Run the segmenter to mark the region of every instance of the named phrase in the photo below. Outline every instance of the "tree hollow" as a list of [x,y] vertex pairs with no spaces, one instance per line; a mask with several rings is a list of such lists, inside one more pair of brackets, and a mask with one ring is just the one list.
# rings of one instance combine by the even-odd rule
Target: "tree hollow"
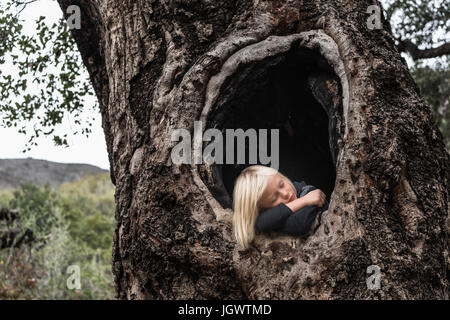
[[[334,189],[336,174],[336,164],[342,139],[342,131],[340,125],[343,121],[342,90],[339,78],[325,58],[311,49],[297,46],[295,40],[288,51],[240,66],[234,73],[223,82],[218,96],[207,117],[206,128],[216,128],[222,132],[223,142],[223,164],[215,163],[209,166],[208,170],[212,179],[206,179],[204,171],[201,175],[211,193],[224,208],[232,208],[232,194],[235,180],[243,169],[253,164],[261,164],[274,167],[273,161],[278,158],[278,170],[294,181],[304,181],[323,190],[329,200]],[[240,142],[235,137],[227,138],[226,129],[241,129],[248,134],[254,128],[257,140],[245,139],[245,163],[239,163],[237,150]],[[271,159],[272,163],[261,163],[259,144],[262,137],[259,129],[267,129],[267,156]],[[272,129],[279,129],[278,143],[279,147],[278,157],[271,150],[271,133]],[[234,158],[232,163],[227,162],[227,153],[230,149],[227,145],[234,146]],[[256,163],[250,157],[251,145],[256,142]]]

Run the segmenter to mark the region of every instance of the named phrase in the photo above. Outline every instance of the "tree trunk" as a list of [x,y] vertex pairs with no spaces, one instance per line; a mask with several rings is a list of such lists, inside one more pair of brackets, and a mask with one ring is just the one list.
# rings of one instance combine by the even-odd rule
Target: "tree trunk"
[[[367,9],[374,1],[310,0],[302,1],[189,1],[58,0],[64,13],[70,4],[81,7],[81,28],[72,30],[99,100],[111,167],[111,178],[116,187],[116,223],[113,253],[113,267],[117,297],[121,299],[374,299],[448,299],[449,259],[448,254],[449,156],[444,147],[442,135],[432,121],[431,114],[396,47],[388,24],[382,17],[380,29],[369,30]],[[194,136],[194,121],[202,121],[202,129],[251,128],[283,128],[286,119],[290,119],[296,139],[280,136],[280,170],[294,180],[302,179],[323,189],[330,199],[329,209],[321,215],[314,232],[305,238],[258,234],[251,248],[244,250],[233,240],[231,194],[234,180],[244,165],[172,164],[171,150],[179,142],[170,140],[173,130],[185,128]],[[380,271],[380,286],[370,286],[373,267]]]

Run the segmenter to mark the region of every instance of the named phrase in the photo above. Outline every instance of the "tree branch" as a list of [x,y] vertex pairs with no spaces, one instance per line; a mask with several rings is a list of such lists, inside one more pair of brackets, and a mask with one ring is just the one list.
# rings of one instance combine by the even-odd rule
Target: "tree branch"
[[28,229],[24,231],[20,228],[14,228],[10,229],[0,229],[0,249],[12,247],[19,247],[23,243],[31,243],[35,238],[32,230]]
[[413,60],[425,59],[439,57],[450,53],[450,43],[446,43],[436,48],[423,49],[419,49],[417,45],[416,45],[410,40],[401,40],[397,39],[399,43],[397,46],[399,51],[406,52],[410,54]]
[[10,210],[6,208],[0,208],[0,220],[5,220],[8,222],[10,222],[14,220],[18,217],[18,213],[19,214],[17,210]]

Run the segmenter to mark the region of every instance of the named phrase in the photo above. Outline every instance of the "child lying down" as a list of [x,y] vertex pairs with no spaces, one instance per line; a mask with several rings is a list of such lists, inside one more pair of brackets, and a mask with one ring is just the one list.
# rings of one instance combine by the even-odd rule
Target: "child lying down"
[[278,171],[270,167],[254,165],[243,170],[236,180],[233,195],[234,216],[233,220],[235,237],[238,243],[246,249],[253,239],[256,231],[263,232],[280,232],[295,236],[306,235],[315,220],[318,213],[328,209],[328,203],[325,195],[321,190],[302,182],[293,182]]

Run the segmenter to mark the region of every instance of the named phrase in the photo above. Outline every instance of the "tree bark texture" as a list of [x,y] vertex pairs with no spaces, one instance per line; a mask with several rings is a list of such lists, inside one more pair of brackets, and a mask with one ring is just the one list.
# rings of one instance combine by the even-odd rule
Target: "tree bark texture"
[[[72,30],[99,100],[111,167],[111,178],[116,187],[116,224],[112,259],[117,297],[121,299],[416,299],[449,299],[449,250],[449,156],[444,147],[442,136],[432,120],[431,114],[396,47],[388,23],[382,18],[382,29],[370,30],[367,26],[367,6],[380,3],[371,1],[313,0],[298,1],[116,0],[58,0],[63,11],[71,4],[81,7],[81,28]],[[330,207],[322,215],[314,232],[308,238],[296,238],[285,235],[257,235],[251,248],[244,250],[236,244],[232,231],[232,210],[218,201],[211,190],[217,182],[210,165],[171,164],[171,150],[177,143],[170,140],[173,129],[186,128],[193,135],[194,121],[202,120],[212,126],[227,123],[214,117],[222,107],[234,113],[230,103],[218,103],[231,98],[238,87],[237,79],[252,67],[263,69],[296,50],[307,50],[326,62],[340,86],[337,90],[329,80],[333,103],[333,133],[329,142],[336,147],[335,177],[330,193]],[[381,287],[371,291],[367,285],[367,267],[377,265],[381,271]],[[313,94],[320,103],[320,94]]]

